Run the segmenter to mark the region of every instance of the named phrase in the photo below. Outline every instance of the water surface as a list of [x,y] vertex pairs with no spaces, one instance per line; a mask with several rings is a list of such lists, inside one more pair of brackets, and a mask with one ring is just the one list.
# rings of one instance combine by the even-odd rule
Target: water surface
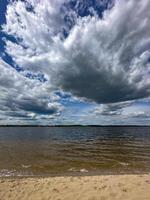
[[127,173],[145,173],[150,172],[150,127],[0,127],[0,176],[12,176],[44,175],[58,175],[83,174],[87,173],[98,174]]

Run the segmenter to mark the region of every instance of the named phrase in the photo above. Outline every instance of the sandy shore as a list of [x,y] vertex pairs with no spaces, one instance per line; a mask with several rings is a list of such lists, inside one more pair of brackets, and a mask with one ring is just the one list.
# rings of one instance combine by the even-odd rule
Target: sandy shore
[[59,177],[37,178],[0,178],[0,199],[3,200],[150,200],[150,174],[148,175],[118,175],[96,176],[72,177]]

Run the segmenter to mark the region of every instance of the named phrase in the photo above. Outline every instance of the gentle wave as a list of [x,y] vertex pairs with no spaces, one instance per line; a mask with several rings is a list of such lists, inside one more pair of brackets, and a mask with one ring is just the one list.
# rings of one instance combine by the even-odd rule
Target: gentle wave
[[133,129],[129,127],[123,128],[115,128],[111,129],[101,128],[61,128],[17,128],[0,128],[0,176],[24,176],[71,173],[77,173],[81,174],[94,172],[105,173],[111,173],[115,172],[120,173],[126,173],[142,171],[147,173],[150,172],[150,128],[135,128]]
[[88,170],[83,168],[83,169],[82,169],[71,168],[67,170],[71,172],[77,172],[86,173],[90,172]]

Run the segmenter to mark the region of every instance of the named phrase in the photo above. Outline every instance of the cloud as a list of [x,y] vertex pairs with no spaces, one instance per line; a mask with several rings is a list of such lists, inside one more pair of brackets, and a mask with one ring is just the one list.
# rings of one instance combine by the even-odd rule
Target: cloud
[[130,115],[128,115],[128,117],[137,118],[141,118],[139,119],[144,118],[148,118],[150,121],[150,112],[138,111],[131,114],[130,112]]
[[[73,0],[27,0],[25,1],[11,1],[7,7],[6,20],[6,24],[2,25],[2,30],[5,34],[5,53],[11,57],[13,62],[23,70],[17,71],[11,67],[11,63],[5,63],[2,57],[0,60],[0,116],[5,116],[28,119],[45,119],[56,118],[62,113],[63,109],[61,101],[65,102],[65,106],[72,100],[92,102],[94,106],[97,102],[92,114],[106,118],[107,116],[124,118],[143,118],[150,115],[145,111],[133,111],[132,114],[127,109],[138,100],[143,98],[148,99],[150,96],[150,17],[149,9],[150,5],[150,0],[142,0],[137,2],[136,0],[97,1]],[[58,95],[55,91],[60,91]],[[71,108],[68,113],[72,112]]]
[[55,89],[61,88],[65,91],[70,92],[76,96],[100,103],[112,103],[144,98],[150,96],[150,65],[149,61],[150,55],[150,51],[149,47],[150,43],[150,28],[149,30],[150,17],[149,10],[150,4],[149,0],[141,1],[127,1],[116,0],[113,7],[104,11],[103,17],[93,16],[78,17],[74,26],[70,29],[67,37],[62,39],[62,30],[66,25],[63,20],[64,14],[60,12],[62,6],[65,1],[50,1],[46,0],[37,2],[28,0],[28,4],[33,6],[34,9],[28,10],[25,2],[19,1],[12,3],[8,6],[6,20],[7,18],[7,24],[3,26],[5,32],[12,35],[18,39],[17,43],[6,40],[6,51],[18,65],[26,70],[32,71],[36,73],[41,72],[48,78],[49,85]]
[[106,124],[134,124],[138,125],[142,124],[149,125],[150,119],[150,109],[149,102],[139,101],[130,101],[128,102],[117,103],[109,104],[102,104],[93,108],[94,109],[89,110],[89,115],[88,113],[89,118],[98,119],[100,119],[101,124],[102,123],[107,121],[108,123]]
[[145,102],[141,102],[143,103],[139,103],[136,105],[132,104],[134,105],[125,108],[122,112],[122,116],[125,118],[132,119],[132,118],[137,120],[138,119],[143,120],[141,119],[145,120],[143,119],[148,120],[150,120],[150,108],[149,103]]
[[14,69],[10,67],[6,62],[0,61],[0,94],[1,98],[0,99],[0,115],[4,117],[2,118],[9,117],[17,118],[30,119],[35,119],[40,117],[38,116],[42,116],[45,115],[45,117],[50,118],[50,115],[54,117],[56,117],[60,114],[63,109],[63,106],[59,103],[56,101],[60,98],[59,97],[53,94],[48,88],[46,84],[47,83],[41,83],[40,81],[36,80],[32,80],[25,77]]
[[67,54],[66,63],[58,70],[59,78],[57,83],[65,89],[71,91],[73,94],[93,100],[99,103],[110,103],[142,98],[148,96],[149,96],[150,76],[149,77],[150,65],[148,61],[150,56],[149,45],[150,40],[149,37],[150,29],[147,28],[150,21],[149,12],[148,8],[150,3],[149,1],[143,1],[139,3],[132,1],[116,1],[115,6],[110,11],[106,11],[102,20],[100,19],[88,17],[80,20],[70,33],[69,37],[65,40],[64,45],[66,51],[64,55],[65,59]]
[[112,104],[101,104],[101,105],[96,107],[92,112],[96,115],[111,116],[113,116],[122,115],[123,109],[132,105],[134,103],[131,101],[129,102],[114,103]]

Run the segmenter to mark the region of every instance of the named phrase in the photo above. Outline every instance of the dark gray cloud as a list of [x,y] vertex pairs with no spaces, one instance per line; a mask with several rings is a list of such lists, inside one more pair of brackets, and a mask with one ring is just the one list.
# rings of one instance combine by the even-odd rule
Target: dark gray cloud
[[[63,91],[72,95],[73,97],[99,104],[104,104],[97,107],[94,112],[97,115],[108,116],[121,116],[125,117],[123,113],[126,107],[131,107],[127,104],[143,98],[148,98],[150,94],[150,14],[149,10],[150,4],[150,0],[143,0],[139,1],[133,0],[120,0],[112,1],[109,7],[107,1],[96,1],[102,4],[98,7],[107,7],[107,9],[99,15],[97,10],[90,4],[89,10],[88,7],[89,0],[83,7],[81,0],[76,1],[75,7],[63,7],[66,3],[70,6],[69,1],[59,0],[52,1],[46,0],[27,0],[28,4],[33,5],[30,11],[26,8],[27,4],[25,1],[15,1],[8,5],[6,17],[7,22],[2,28],[5,33],[14,37],[16,42],[5,40],[5,51],[12,59],[15,64],[25,71],[19,73],[13,69],[1,59],[0,62],[0,90],[1,94],[0,103],[1,116],[4,115],[13,116],[15,112],[17,117],[38,118],[41,114],[41,118],[59,115],[63,108],[58,101],[58,96],[53,93],[55,91]],[[30,80],[24,76],[26,73],[41,74],[46,78],[47,82],[41,83],[37,80]],[[73,20],[71,26],[63,19],[67,15],[68,19]],[[66,29],[67,33],[64,38],[63,29]],[[66,13],[62,13],[62,7]]]
[[0,113],[1,115],[19,118],[30,119],[45,115],[46,115],[48,119],[50,115],[56,116],[60,114],[63,108],[57,101],[59,97],[51,93],[48,89],[46,85],[46,83],[42,83],[37,80],[31,80],[25,77],[18,72],[12,68],[8,67],[10,66],[4,62],[0,61],[0,69],[1,73],[0,78]]
[[30,99],[26,98],[23,98],[25,99],[20,99],[22,100],[17,103],[19,103],[18,105],[19,109],[25,110],[28,111],[39,114],[45,114],[49,115],[57,113],[58,110],[59,112],[59,108],[57,104],[55,103],[56,104],[52,103],[47,103],[49,102],[42,100],[44,99],[40,100],[34,99],[28,98]]
[[149,11],[150,1],[138,1],[140,2],[134,1],[117,1],[114,7],[110,11],[106,11],[104,14],[103,20],[95,18],[87,18],[79,22],[70,33],[70,34],[64,43],[65,49],[64,58],[66,59],[66,63],[57,71],[58,75],[57,84],[61,86],[64,90],[70,91],[75,95],[82,97],[101,103],[113,103],[143,98],[150,96],[150,65],[149,61],[150,55],[150,51],[149,47],[150,43],[150,27],[149,29],[150,17]]
[[65,1],[58,1],[52,2],[45,0],[37,3],[33,3],[35,13],[26,11],[25,7],[23,2],[19,2],[8,7],[7,22],[3,29],[9,34],[13,34],[17,38],[21,38],[21,42],[15,44],[9,41],[6,42],[6,50],[8,54],[12,56],[13,60],[20,66],[26,70],[44,74],[48,81],[50,86],[56,89],[60,88],[67,92],[71,92],[74,96],[82,97],[88,100],[100,103],[111,103],[120,102],[143,98],[150,96],[150,65],[149,61],[150,57],[150,51],[149,47],[150,43],[150,30],[149,26],[150,22],[150,14],[149,10],[150,4],[149,0],[142,1],[116,0],[114,6],[110,9],[104,11],[102,18],[95,15],[91,15],[82,17],[77,17],[75,24],[69,31],[68,36],[62,40],[61,35],[57,29],[62,18],[61,12],[59,16],[60,9]]

